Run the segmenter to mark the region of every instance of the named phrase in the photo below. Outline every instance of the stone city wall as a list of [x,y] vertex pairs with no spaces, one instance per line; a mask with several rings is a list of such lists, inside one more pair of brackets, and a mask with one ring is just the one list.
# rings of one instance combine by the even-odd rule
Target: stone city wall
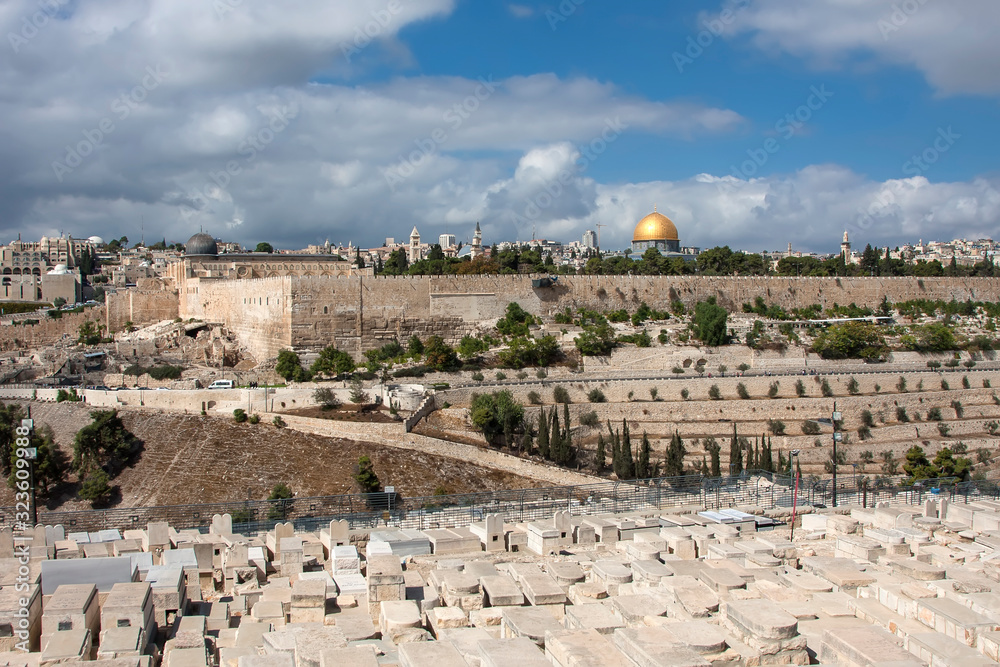
[[85,309],[82,313],[66,313],[57,319],[50,319],[44,314],[38,313],[37,318],[38,324],[0,325],[0,350],[6,351],[15,350],[26,350],[53,345],[59,342],[75,342],[79,335],[79,327],[85,322],[90,321],[103,325],[105,320],[104,306]]
[[[276,357],[279,351],[293,347],[292,320],[293,305],[291,280],[288,276],[247,280],[198,279],[187,280],[180,297],[179,316],[186,320],[192,318],[212,323],[222,323],[237,336],[255,358],[261,360]],[[338,279],[330,279],[333,284]]]
[[1000,278],[812,278],[649,276],[562,276],[554,287],[532,288],[531,275],[489,276],[344,277],[339,278],[287,277],[243,281],[187,280],[179,315],[227,324],[258,358],[274,357],[283,348],[318,349],[332,343],[356,356],[391,339],[438,334],[453,343],[481,323],[501,317],[508,303],[516,302],[532,314],[550,316],[565,309],[589,308],[603,311],[636,308],[642,301],[657,309],[667,309],[673,301],[681,301],[689,307],[712,296],[732,311],[759,296],[788,309],[817,303],[829,307],[835,303],[874,307],[886,296],[892,302],[919,299],[1000,301]]
[[175,320],[179,315],[179,306],[176,292],[167,289],[151,290],[131,289],[106,296],[105,316],[104,323],[110,333],[124,330],[128,321],[135,326],[140,327],[166,320]]

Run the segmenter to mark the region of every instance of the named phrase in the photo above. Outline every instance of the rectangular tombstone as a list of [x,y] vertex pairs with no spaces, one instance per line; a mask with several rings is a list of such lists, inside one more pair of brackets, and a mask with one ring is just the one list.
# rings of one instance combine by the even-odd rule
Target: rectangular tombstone
[[92,584],[72,584],[59,586],[45,605],[42,616],[42,636],[50,635],[56,632],[84,628],[89,629],[93,636],[97,636],[100,629],[100,611],[96,586]]
[[78,559],[62,561],[51,560],[43,561],[41,567],[42,595],[52,595],[60,585],[66,584],[93,583],[101,593],[109,592],[114,585],[120,583],[130,583],[137,578],[137,570],[129,556],[90,559]]

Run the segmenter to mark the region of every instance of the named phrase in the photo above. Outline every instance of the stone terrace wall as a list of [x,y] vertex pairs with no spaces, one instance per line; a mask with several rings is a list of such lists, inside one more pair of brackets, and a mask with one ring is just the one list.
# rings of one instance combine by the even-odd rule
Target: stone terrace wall
[[226,323],[260,359],[287,347],[319,349],[332,343],[357,355],[392,338],[403,339],[414,333],[423,337],[437,334],[454,343],[481,322],[501,317],[508,303],[516,302],[533,314],[550,316],[566,308],[635,309],[643,301],[660,310],[679,300],[689,306],[713,296],[731,311],[759,297],[786,308],[853,303],[874,308],[885,297],[894,302],[922,298],[927,299],[1000,301],[1000,278],[817,278],[649,276],[563,276],[554,287],[534,289],[529,276],[487,276],[349,277],[335,278],[289,277],[247,281],[188,280],[179,315]]

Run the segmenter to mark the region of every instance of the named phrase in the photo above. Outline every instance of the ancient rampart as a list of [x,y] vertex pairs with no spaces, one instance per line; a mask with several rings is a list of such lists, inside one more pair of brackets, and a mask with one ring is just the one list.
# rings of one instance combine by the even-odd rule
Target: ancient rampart
[[1000,278],[811,278],[656,276],[563,276],[553,287],[533,288],[530,275],[492,276],[346,277],[336,278],[286,277],[241,281],[190,281],[181,298],[180,316],[198,318],[227,324],[259,359],[274,356],[283,348],[317,349],[332,343],[357,355],[390,339],[437,334],[454,343],[481,322],[500,317],[509,302],[517,302],[530,313],[550,316],[560,311],[584,307],[598,310],[635,309],[642,301],[657,309],[667,309],[674,300],[689,306],[713,296],[731,311],[758,297],[787,308],[818,304],[827,307],[837,304],[875,307],[885,298],[892,302],[921,299],[1000,301]]

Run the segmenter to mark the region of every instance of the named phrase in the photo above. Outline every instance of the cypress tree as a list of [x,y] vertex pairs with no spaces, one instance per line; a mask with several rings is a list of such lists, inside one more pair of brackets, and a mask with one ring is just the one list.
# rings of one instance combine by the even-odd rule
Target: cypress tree
[[599,435],[595,457],[595,471],[600,474],[604,469],[606,457],[606,445],[603,437],[603,433],[599,433]]
[[651,446],[647,435],[644,431],[642,438],[638,460],[636,466],[636,476],[640,479],[647,479],[650,475],[650,462]]
[[709,470],[706,459],[703,455],[700,470],[700,475],[703,477],[709,477]]
[[550,441],[549,434],[549,427],[548,420],[546,416],[544,408],[541,408],[539,414],[539,424],[538,428],[539,432],[538,439],[538,447],[540,455],[545,459],[549,458]]
[[735,422],[733,428],[733,433],[730,444],[730,475],[739,475],[743,469],[742,461],[743,461],[741,448],[738,437]]
[[550,454],[550,460],[558,463],[558,458],[560,454],[561,450],[562,433],[560,427],[557,407],[552,410],[552,431],[550,437],[550,444],[549,448]]
[[609,436],[611,451],[612,471],[617,475],[620,465],[620,454],[617,434],[611,426],[609,419],[607,423],[609,432]]
[[631,445],[629,429],[627,421],[623,418],[623,430],[620,448],[622,463],[622,474],[618,475],[623,479],[635,479],[635,464]]
[[666,453],[664,472],[665,476],[670,477],[678,477],[684,475],[684,459],[686,451],[678,431],[675,430],[675,434],[672,437]]

